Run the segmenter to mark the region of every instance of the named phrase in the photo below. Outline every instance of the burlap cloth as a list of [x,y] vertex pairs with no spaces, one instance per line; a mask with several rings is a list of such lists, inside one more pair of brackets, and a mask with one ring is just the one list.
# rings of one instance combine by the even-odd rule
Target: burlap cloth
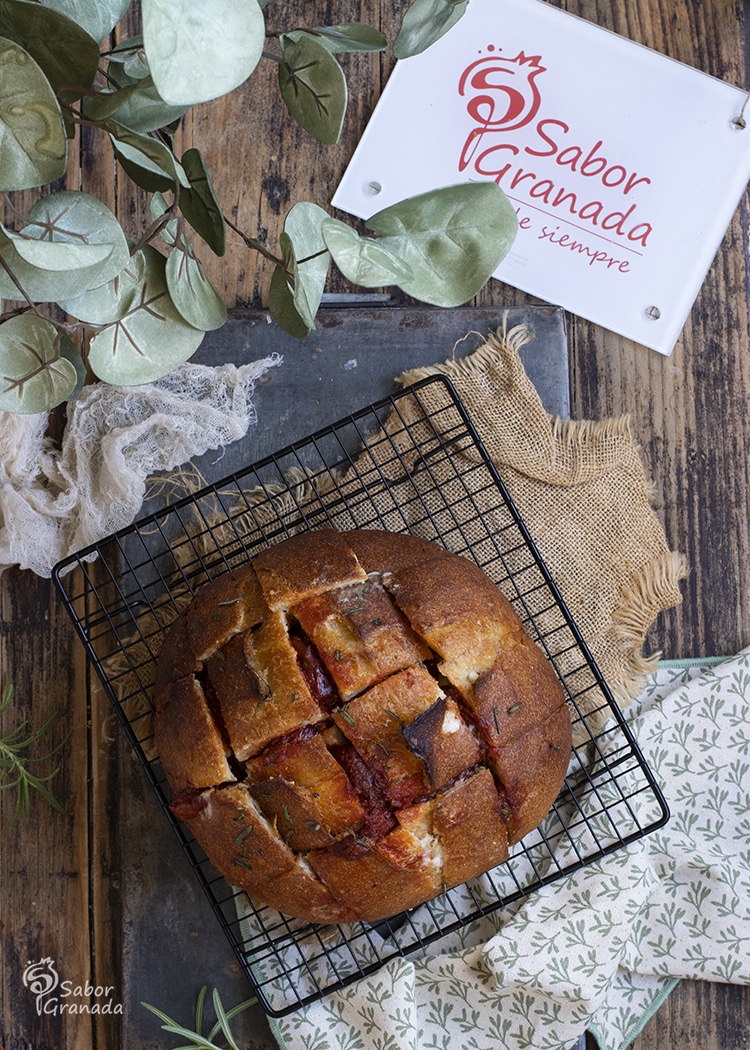
[[638,694],[661,654],[643,654],[646,633],[658,614],[681,602],[679,582],[688,573],[685,558],[669,548],[663,528],[651,507],[647,474],[628,416],[599,422],[567,420],[549,416],[524,369],[519,351],[533,337],[524,325],[506,331],[499,331],[468,357],[448,360],[443,364],[404,373],[399,380],[403,386],[440,371],[450,379],[608,684],[620,701]]

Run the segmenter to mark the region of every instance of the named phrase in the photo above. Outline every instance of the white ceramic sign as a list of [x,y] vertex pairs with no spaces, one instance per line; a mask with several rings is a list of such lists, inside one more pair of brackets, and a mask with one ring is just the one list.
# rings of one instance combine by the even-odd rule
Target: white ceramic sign
[[493,179],[503,188],[517,209],[519,235],[494,277],[664,354],[672,350],[750,177],[750,127],[740,127],[745,92],[538,0],[471,0],[467,13],[449,33],[423,54],[398,62],[331,203],[363,219],[406,197],[463,180]]

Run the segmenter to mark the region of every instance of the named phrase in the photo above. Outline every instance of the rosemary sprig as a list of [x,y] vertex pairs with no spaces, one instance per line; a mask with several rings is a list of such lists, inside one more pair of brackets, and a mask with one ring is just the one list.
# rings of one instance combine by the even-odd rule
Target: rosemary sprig
[[[30,764],[46,760],[58,752],[68,738],[69,734],[55,747],[42,756],[32,758],[23,753],[43,737],[57,717],[56,712],[36,731],[25,737],[28,724],[25,720],[5,735],[0,735],[0,790],[17,788],[17,793],[13,824],[17,824],[22,816],[29,816],[31,801],[30,791],[34,790],[40,795],[57,811],[64,814],[65,810],[45,786],[59,771],[59,767],[46,776],[37,776],[28,768]],[[0,715],[4,714],[11,705],[13,694],[13,685],[5,674],[2,684],[2,697],[0,701]]]
[[188,1041],[175,1050],[225,1050],[222,1046],[214,1041],[220,1031],[231,1050],[240,1050],[231,1029],[230,1021],[241,1012],[257,1004],[257,998],[252,998],[244,1001],[228,1010],[225,1010],[218,990],[214,988],[212,996],[214,1009],[217,1020],[206,1036],[203,1032],[203,1010],[206,992],[206,985],[199,993],[196,1005],[195,1024],[194,1030],[180,1025],[162,1011],[146,1002],[140,1004],[158,1017],[162,1022],[161,1029]]

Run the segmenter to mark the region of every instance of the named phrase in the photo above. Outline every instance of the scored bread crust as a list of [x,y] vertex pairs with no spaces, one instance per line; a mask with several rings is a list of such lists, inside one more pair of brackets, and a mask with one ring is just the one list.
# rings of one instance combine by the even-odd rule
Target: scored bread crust
[[288,916],[317,923],[382,919],[417,905],[504,862],[511,846],[539,825],[562,787],[571,752],[571,722],[560,681],[503,594],[477,565],[417,536],[372,530],[337,531],[324,529],[295,535],[202,586],[167,633],[156,667],[154,732],[161,763],[173,793],[172,811],[186,823],[211,861],[230,882]]

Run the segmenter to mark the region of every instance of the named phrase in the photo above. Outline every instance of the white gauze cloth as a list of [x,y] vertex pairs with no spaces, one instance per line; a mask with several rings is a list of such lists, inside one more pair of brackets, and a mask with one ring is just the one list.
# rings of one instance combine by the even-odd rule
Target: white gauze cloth
[[152,385],[121,387],[98,383],[85,388],[77,400],[69,404],[67,422],[60,448],[47,438],[48,414],[16,415],[0,411],[0,572],[14,565],[48,578],[58,561],[134,521],[142,505],[149,476],[173,469],[212,449],[218,449],[243,437],[257,416],[251,399],[256,382],[271,368],[282,363],[279,354],[237,367],[229,364],[213,367],[188,363]]

